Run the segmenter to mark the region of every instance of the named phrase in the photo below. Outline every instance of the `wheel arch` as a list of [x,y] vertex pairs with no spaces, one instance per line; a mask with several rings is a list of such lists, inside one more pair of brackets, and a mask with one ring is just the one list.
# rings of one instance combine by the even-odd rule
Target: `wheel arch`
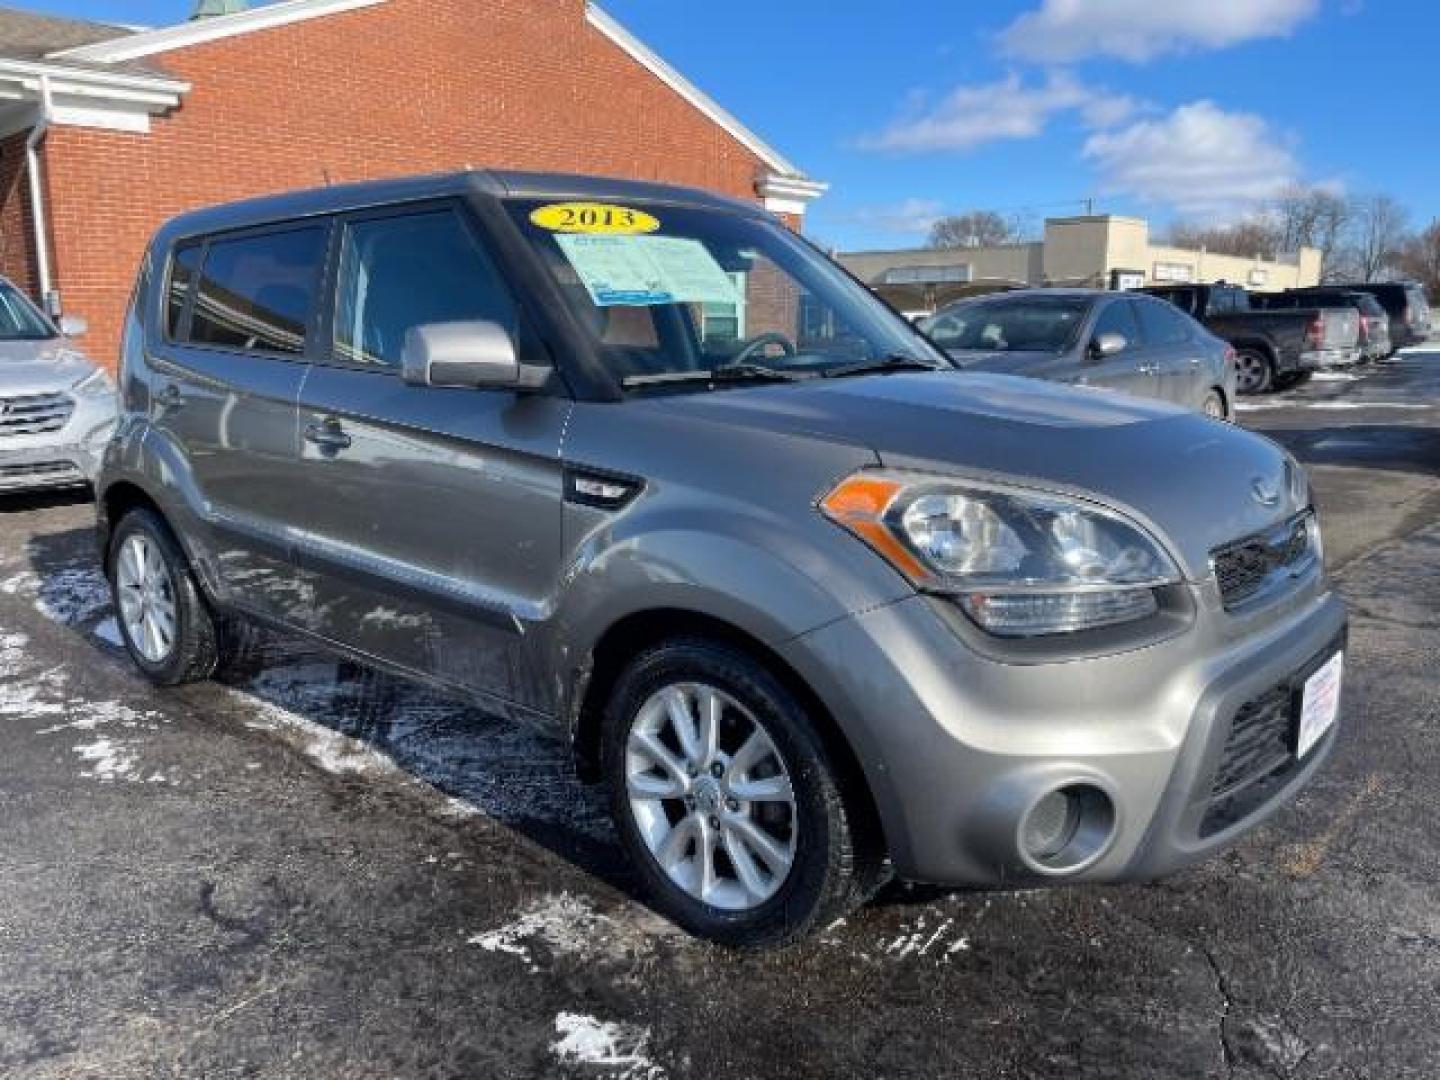
[[743,628],[715,616],[684,608],[662,607],[632,612],[616,620],[599,637],[578,672],[567,723],[577,767],[587,779],[599,779],[600,744],[605,705],[626,665],[643,650],[673,638],[697,638],[733,647],[761,664],[805,709],[837,771],[838,784],[864,822],[868,836],[883,837],[881,815],[871,786],[856,751],[827,706],[804,678],[774,650]]

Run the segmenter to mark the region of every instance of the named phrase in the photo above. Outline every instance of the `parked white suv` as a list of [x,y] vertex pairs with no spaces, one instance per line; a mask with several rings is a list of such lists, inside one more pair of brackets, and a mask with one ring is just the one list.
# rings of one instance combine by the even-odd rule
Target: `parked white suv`
[[75,346],[73,339],[86,332],[83,320],[63,319],[58,327],[12,283],[0,277],[0,491],[28,490],[85,485],[94,480],[117,418],[116,386],[108,373],[96,365]]

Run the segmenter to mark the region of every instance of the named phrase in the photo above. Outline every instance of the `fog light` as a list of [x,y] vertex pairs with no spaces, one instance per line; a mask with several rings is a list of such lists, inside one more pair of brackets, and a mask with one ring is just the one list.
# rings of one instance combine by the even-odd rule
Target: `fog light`
[[1060,854],[1073,838],[1079,826],[1080,814],[1079,801],[1062,789],[1050,793],[1040,800],[1026,818],[1022,840],[1028,853],[1034,858],[1042,862]]
[[1079,871],[1097,860],[1109,846],[1115,831],[1116,818],[1114,806],[1108,795],[1097,787],[1085,784],[1075,784],[1053,790],[1040,798],[1031,808],[1021,823],[1019,840],[1025,860],[1035,869],[1048,873],[1071,873]]

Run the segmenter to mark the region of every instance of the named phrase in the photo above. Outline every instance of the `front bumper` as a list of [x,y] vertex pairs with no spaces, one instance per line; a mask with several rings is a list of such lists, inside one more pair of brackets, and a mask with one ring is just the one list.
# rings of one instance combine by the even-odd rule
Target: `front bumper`
[[[962,642],[933,600],[917,597],[822,628],[789,644],[785,658],[816,688],[846,734],[871,786],[896,872],[903,878],[949,885],[987,886],[1047,881],[1133,881],[1168,873],[1225,846],[1272,815],[1308,781],[1334,746],[1337,724],[1306,757],[1238,791],[1231,785],[1225,806],[1212,805],[1218,765],[1238,710],[1302,676],[1341,646],[1347,623],[1343,607],[1316,571],[1291,594],[1253,616],[1226,616],[1211,589],[1201,589],[1194,626],[1167,640],[1107,656],[1061,662],[1014,662],[982,657]],[[1105,843],[1083,862],[1053,870],[1024,855],[1021,836],[1027,814],[1046,793],[1079,785],[1105,793],[1114,807]]]
[[16,435],[0,434],[0,492],[32,491],[80,486],[93,483],[100,469],[105,448],[115,428],[117,417],[117,402],[113,395],[75,395],[73,411],[63,427],[53,432]]

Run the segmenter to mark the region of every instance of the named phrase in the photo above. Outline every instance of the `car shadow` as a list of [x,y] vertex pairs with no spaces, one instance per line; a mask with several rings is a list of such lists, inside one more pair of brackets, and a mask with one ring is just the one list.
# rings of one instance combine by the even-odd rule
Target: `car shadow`
[[[272,731],[325,771],[364,783],[366,776],[397,769],[440,794],[436,804],[447,819],[459,821],[478,814],[506,826],[637,900],[639,894],[611,825],[604,789],[582,782],[562,741],[419,685],[336,656],[307,641],[257,629],[248,636],[242,661],[209,684],[183,690],[187,706],[203,703],[208,713],[234,716],[248,727]],[[38,611],[80,635],[92,648],[119,664],[128,664],[91,530],[71,529],[31,536],[24,545],[28,570],[5,581],[8,592],[30,596]]]
[[[566,746],[557,738],[423,686],[338,656],[304,639],[256,629],[248,633],[241,659],[208,685],[185,689],[188,705],[215,694],[205,705],[208,713],[234,716],[248,727],[269,730],[305,754],[319,769],[366,784],[368,775],[396,769],[443,796],[445,817],[458,821],[478,815],[505,826],[645,906],[649,906],[613,832],[605,787],[580,780]],[[116,663],[129,667],[92,534],[87,528],[34,535],[25,542],[36,609],[82,637],[86,644]],[[916,907],[961,890],[892,882],[872,902],[873,907]]]
[[1295,428],[1277,427],[1256,429],[1262,434],[1280,443],[1306,465],[1332,465],[1424,475],[1440,475],[1440,429],[1419,425],[1339,424],[1327,427]]
[[14,515],[76,506],[93,505],[95,499],[89,487],[56,489],[52,491],[0,493],[0,515]]

